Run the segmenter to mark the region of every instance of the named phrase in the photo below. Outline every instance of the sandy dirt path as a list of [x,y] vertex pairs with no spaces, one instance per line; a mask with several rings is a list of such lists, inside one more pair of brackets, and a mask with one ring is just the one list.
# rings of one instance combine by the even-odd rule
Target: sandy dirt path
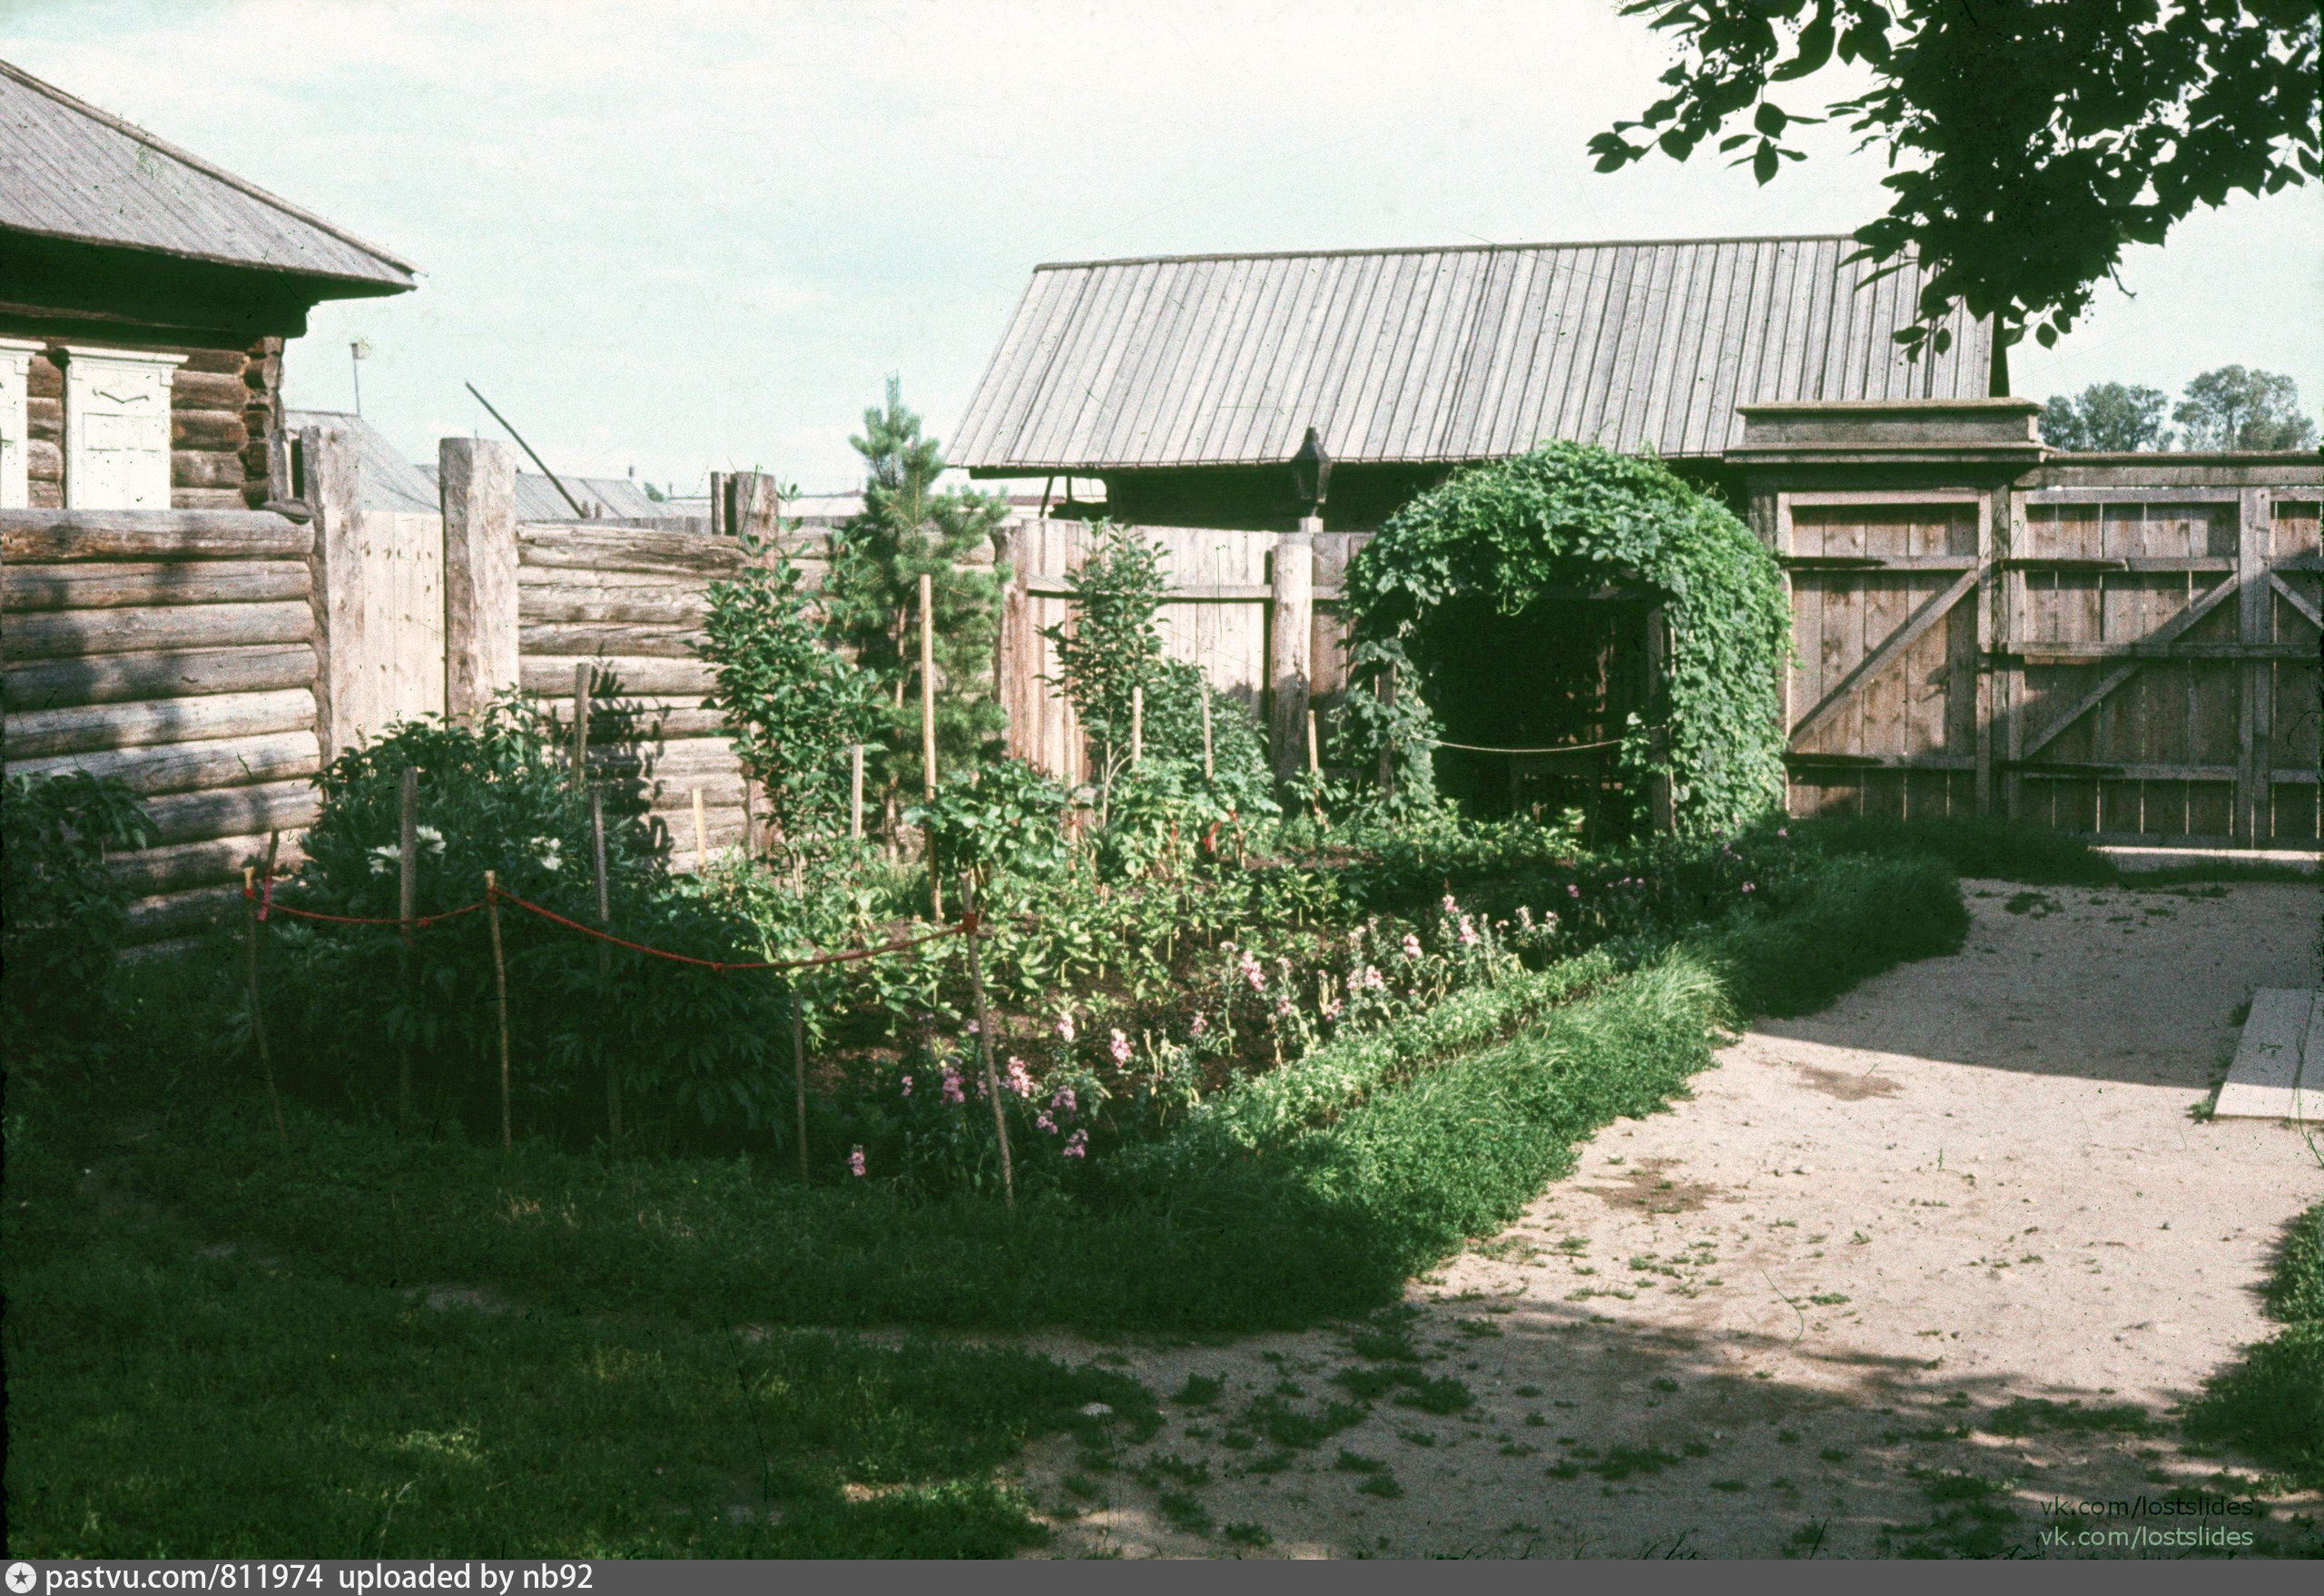
[[[1054,1337],[1040,1350],[1124,1367],[1166,1394],[1197,1374],[1222,1382],[1214,1402],[1177,1405],[1151,1441],[1093,1454],[1060,1439],[1028,1454],[1022,1482],[1056,1528],[1049,1555],[1858,1555],[1891,1552],[2077,1554],[2042,1537],[2066,1524],[2045,1503],[2160,1498],[2175,1486],[2245,1498],[2250,1471],[2185,1450],[2170,1413],[2267,1328],[2257,1296],[2285,1225],[2324,1191],[2324,1171],[2291,1127],[2200,1118],[2232,1050],[2240,1006],[2255,986],[2314,984],[2319,892],[2301,885],[2041,892],[1970,882],[1974,926],[1962,953],[1892,970],[1814,1018],[1755,1027],[1673,1111],[1610,1126],[1517,1225],[1410,1288],[1405,1325],[1427,1378],[1461,1381],[1474,1405],[1449,1414],[1375,1399],[1368,1415],[1315,1447],[1281,1446],[1254,1433],[1248,1404],[1275,1390],[1285,1412],[1313,1414],[1348,1393],[1332,1375],[1397,1365],[1359,1355],[1351,1326],[1203,1347],[1105,1347]],[[2116,1520],[2102,1528],[2227,1528],[2313,1554],[2324,1551],[2314,1496],[2268,1502],[2268,1516]]]

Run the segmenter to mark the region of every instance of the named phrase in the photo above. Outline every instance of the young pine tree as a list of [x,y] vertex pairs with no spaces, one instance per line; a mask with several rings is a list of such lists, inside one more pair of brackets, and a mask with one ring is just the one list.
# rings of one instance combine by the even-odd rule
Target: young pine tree
[[937,439],[921,436],[921,419],[901,405],[899,382],[890,379],[884,408],[867,409],[863,435],[850,438],[867,468],[864,510],[834,535],[831,569],[823,594],[830,633],[876,681],[878,706],[867,754],[867,799],[877,798],[893,837],[902,803],[921,793],[919,576],[932,577],[938,771],[940,777],[992,757],[1007,721],[993,688],[1002,570],[993,547],[990,564],[968,563],[987,557],[1006,515],[1006,502],[993,496],[938,488],[944,465]]

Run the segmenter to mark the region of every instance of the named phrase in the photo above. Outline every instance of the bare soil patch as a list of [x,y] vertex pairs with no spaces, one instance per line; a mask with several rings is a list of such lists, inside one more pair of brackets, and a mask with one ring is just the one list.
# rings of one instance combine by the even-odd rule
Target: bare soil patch
[[[2169,891],[2048,889],[2032,904],[2004,883],[1969,882],[1974,925],[1964,951],[1877,977],[1816,1017],[1755,1027],[1673,1111],[1610,1126],[1518,1223],[1413,1286],[1402,1318],[1213,1346],[1111,1347],[1048,1337],[1039,1349],[1123,1367],[1183,1403],[1151,1442],[1096,1451],[1059,1439],[1028,1455],[1023,1482],[1057,1529],[1051,1554],[1201,1555],[2137,1554],[2136,1549],[2045,1545],[2050,1503],[2253,1491],[2235,1460],[2193,1456],[2180,1443],[2174,1410],[2266,1328],[2258,1296],[2284,1227],[2324,1188],[2324,1173],[2293,1127],[2201,1118],[2233,1047],[2237,1010],[2256,986],[2313,984],[2319,890],[2300,884]],[[2286,1552],[2324,1552],[2316,1498],[2278,1498],[2232,1524]]]

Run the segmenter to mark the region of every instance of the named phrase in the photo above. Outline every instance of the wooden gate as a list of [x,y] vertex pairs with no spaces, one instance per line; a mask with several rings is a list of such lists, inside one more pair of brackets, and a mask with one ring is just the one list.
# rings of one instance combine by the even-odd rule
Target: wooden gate
[[1978,658],[1988,631],[1990,523],[1984,494],[1960,490],[1917,493],[1807,492],[1778,495],[1776,505],[1777,551],[1790,586],[1796,656],[1785,694],[1791,813],[1882,813],[1907,819],[1975,813],[1990,758]]
[[2253,488],[2052,488],[2017,495],[2004,577],[2001,663],[2009,673],[2004,799],[2009,815],[2115,842],[2260,847],[2317,841],[2316,707],[2319,617],[2316,503]]

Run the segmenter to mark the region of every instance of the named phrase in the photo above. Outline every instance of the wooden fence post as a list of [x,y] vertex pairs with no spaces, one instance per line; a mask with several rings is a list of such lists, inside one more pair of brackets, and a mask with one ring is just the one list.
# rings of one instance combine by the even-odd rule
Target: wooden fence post
[[933,798],[936,787],[936,747],[934,706],[933,618],[932,576],[924,572],[920,575],[918,591],[920,612],[920,661],[921,679],[921,737],[924,768],[924,796]]
[[851,747],[850,803],[850,825],[849,833],[851,840],[860,841],[862,835],[862,823],[865,746],[858,743]]
[[806,1095],[804,1082],[805,1061],[802,1002],[796,984],[791,990],[791,1027],[793,1048],[795,1125],[803,1187],[811,1182],[806,1134]]
[[495,970],[499,1049],[501,1121],[505,1150],[513,1148],[511,1106],[511,1075],[505,960],[497,909],[497,892],[495,872],[485,872],[486,908]]
[[[590,792],[593,864],[596,913],[600,929],[610,928],[610,913],[602,791],[593,787]],[[619,1071],[611,1049],[606,1055],[606,1084],[610,1138],[617,1145],[623,1138],[623,1118]],[[601,1013],[604,1008],[610,970],[610,945],[599,941],[596,950],[597,976]]]
[[445,606],[446,714],[455,721],[471,721],[496,693],[516,685],[519,678],[515,450],[496,440],[448,438],[439,441],[439,487],[444,534],[443,580]]
[[572,756],[572,779],[576,787],[586,785],[589,717],[591,711],[591,666],[586,663],[577,663],[574,668],[574,725]]
[[[412,961],[417,902],[417,857],[418,770],[409,764],[403,768],[400,791],[399,911],[400,925],[399,981],[406,1001],[411,1001]],[[411,1049],[408,1039],[399,1047],[398,1079],[399,1112],[408,1119],[411,1111]]]
[[341,426],[306,427],[299,432],[304,496],[313,514],[314,536],[310,593],[316,622],[318,734],[322,756],[327,763],[370,730],[369,706],[376,697],[367,667],[365,609],[359,503],[359,454],[351,435]]
[[1312,674],[1315,547],[1312,530],[1321,526],[1317,517],[1305,517],[1300,533],[1280,538],[1273,553],[1267,632],[1271,744],[1276,774],[1287,780],[1297,772],[1301,733],[1307,713]]
[[279,1137],[287,1148],[287,1130],[266,1040],[258,971],[258,905],[254,895],[256,870],[246,865],[243,872],[246,917],[246,973],[253,1038]]

